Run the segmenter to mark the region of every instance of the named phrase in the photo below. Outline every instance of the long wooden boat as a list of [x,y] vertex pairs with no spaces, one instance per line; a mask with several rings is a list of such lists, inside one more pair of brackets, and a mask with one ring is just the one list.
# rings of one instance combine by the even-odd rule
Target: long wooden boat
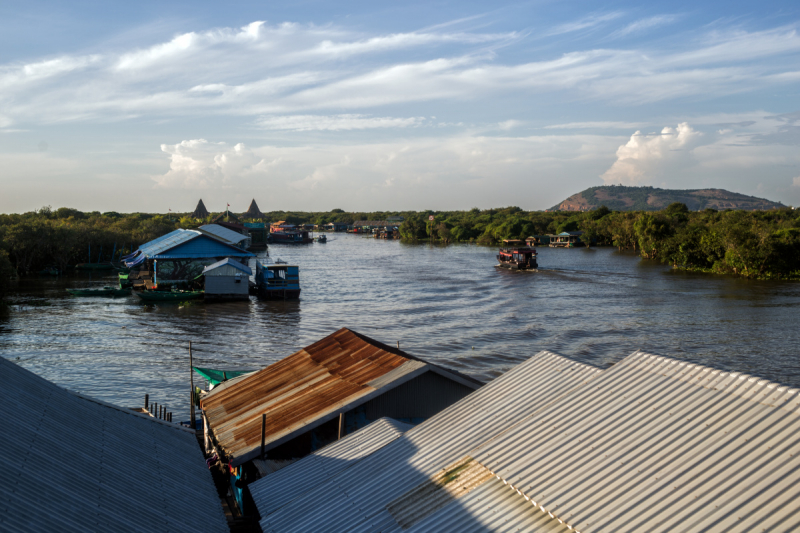
[[204,291],[168,291],[146,290],[136,293],[141,299],[147,302],[180,302],[189,300],[202,299],[204,296]]
[[92,297],[97,296],[126,296],[130,295],[130,289],[122,289],[111,287],[102,287],[104,288],[92,289],[66,289],[69,294],[76,296],[88,296]]

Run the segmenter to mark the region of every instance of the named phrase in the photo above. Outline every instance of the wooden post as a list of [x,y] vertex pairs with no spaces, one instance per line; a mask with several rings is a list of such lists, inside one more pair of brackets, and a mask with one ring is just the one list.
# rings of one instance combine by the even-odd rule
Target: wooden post
[[195,417],[195,388],[193,382],[193,362],[192,347],[192,343],[193,342],[189,341],[190,383],[191,394],[190,395],[190,427],[196,430]]
[[158,404],[155,402],[154,401],[151,405],[152,409],[151,408],[151,413],[156,419],[158,416]]
[[397,348],[400,349],[400,342],[398,339],[397,344]]
[[145,394],[145,400],[144,404],[145,410],[148,410],[149,394]]
[[263,461],[265,454],[265,441],[266,419],[266,413],[262,414],[261,435],[261,449],[260,447],[261,454],[260,456]]
[[339,417],[339,421],[338,434],[337,440],[341,439],[343,435],[344,425],[344,413],[340,413]]

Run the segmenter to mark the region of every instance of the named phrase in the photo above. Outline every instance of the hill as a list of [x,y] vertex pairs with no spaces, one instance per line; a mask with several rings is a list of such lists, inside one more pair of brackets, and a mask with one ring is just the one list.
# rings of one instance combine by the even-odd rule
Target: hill
[[558,211],[583,211],[595,209],[603,205],[614,211],[653,211],[660,210],[674,202],[684,203],[690,210],[697,211],[709,208],[720,210],[730,209],[741,210],[767,210],[787,207],[781,203],[720,189],[663,189],[651,187],[638,187],[613,185],[592,187],[571,196],[551,209]]

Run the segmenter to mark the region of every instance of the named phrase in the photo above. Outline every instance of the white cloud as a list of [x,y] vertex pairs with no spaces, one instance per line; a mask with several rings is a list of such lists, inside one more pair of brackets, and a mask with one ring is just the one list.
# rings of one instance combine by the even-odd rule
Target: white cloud
[[679,17],[675,15],[658,15],[634,21],[613,34],[612,37],[623,37],[632,34],[638,33],[660,26],[666,25],[676,21]]
[[800,187],[800,176],[793,178],[793,180],[792,185],[796,187]]
[[701,135],[686,122],[679,124],[676,128],[666,127],[657,135],[643,135],[640,131],[636,131],[625,145],[620,146],[616,153],[617,159],[609,169],[601,176],[606,184],[615,184],[620,183],[628,185],[656,182],[669,173],[687,164],[692,151]]
[[626,129],[630,130],[641,126],[637,123],[614,121],[595,121],[593,122],[573,122],[561,124],[557,124],[545,126],[544,129]]
[[546,34],[552,36],[579,31],[592,28],[604,23],[608,22],[620,17],[624,14],[620,12],[613,12],[597,15],[591,15],[575,21],[557,26]]
[[259,118],[255,123],[262,128],[270,130],[309,131],[329,131],[358,130],[382,128],[402,128],[423,125],[425,117],[398,118],[394,117],[371,117],[367,115],[353,114],[341,114],[328,116],[312,115],[268,116]]
[[224,142],[214,143],[201,138],[196,140],[186,140],[174,145],[161,144],[161,150],[170,155],[170,169],[166,174],[153,177],[157,188],[200,189],[218,188],[228,186],[230,180],[253,171],[262,162],[241,142],[230,148]]

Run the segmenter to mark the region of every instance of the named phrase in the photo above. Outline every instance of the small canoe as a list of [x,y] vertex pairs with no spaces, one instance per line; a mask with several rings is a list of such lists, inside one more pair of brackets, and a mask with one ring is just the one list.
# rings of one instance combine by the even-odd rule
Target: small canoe
[[113,266],[109,263],[81,263],[74,266],[78,270],[112,270]]
[[147,302],[181,302],[190,300],[201,299],[204,297],[204,291],[162,291],[146,290],[136,293],[141,299]]
[[76,296],[87,296],[91,297],[98,296],[126,296],[130,295],[130,289],[120,289],[112,287],[102,287],[104,288],[92,289],[66,289],[69,294]]

